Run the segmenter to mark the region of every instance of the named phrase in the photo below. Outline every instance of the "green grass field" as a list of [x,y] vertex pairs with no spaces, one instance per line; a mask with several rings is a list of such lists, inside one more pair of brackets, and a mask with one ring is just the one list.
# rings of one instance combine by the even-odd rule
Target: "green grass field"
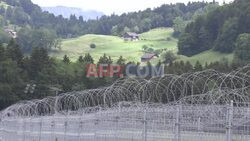
[[212,62],[221,61],[226,59],[228,62],[232,62],[233,60],[233,55],[234,57],[233,53],[229,54],[224,54],[217,52],[209,50],[210,51],[205,51],[199,54],[195,55],[191,57],[187,57],[185,56],[179,55],[177,61],[183,60],[184,61],[188,61],[192,63],[194,65],[198,60],[201,64],[205,64],[207,62],[208,64]]
[[[96,60],[105,53],[106,54],[110,56],[115,60],[120,56],[122,56],[128,61],[132,61],[139,62],[141,57],[143,54],[142,48],[144,44],[151,48],[156,49],[164,49],[166,48],[170,50],[175,50],[177,45],[177,40],[172,37],[173,29],[171,28],[158,28],[142,34],[141,33],[140,37],[145,40],[133,41],[124,41],[122,38],[114,36],[98,35],[89,34],[76,38],[71,39],[63,40],[61,50],[55,50],[50,54],[53,56],[58,58],[62,58],[66,53],[70,58],[72,60],[76,60],[80,55],[84,55],[86,53],[90,53],[94,58]],[[92,43],[96,44],[96,48],[95,49],[91,49],[89,45],[91,44]],[[169,38],[168,40],[166,39]]]
[[[61,60],[65,54],[69,56],[72,61],[76,61],[78,57],[86,53],[90,53],[96,61],[101,57],[104,53],[112,57],[113,60],[117,60],[119,56],[123,56],[127,62],[129,61],[140,62],[140,58],[144,53],[142,49],[143,45],[146,45],[151,48],[155,49],[166,49],[172,51],[176,53],[178,52],[177,45],[178,40],[172,37],[173,32],[173,28],[157,28],[141,34],[139,35],[142,40],[136,41],[125,41],[121,38],[116,36],[98,35],[90,34],[75,38],[63,40],[61,50],[54,50],[49,54]],[[233,54],[222,54],[217,52],[211,51],[205,51],[205,52],[189,57],[178,55],[177,61],[183,60],[184,61],[189,61],[194,65],[196,61],[200,61],[203,64],[212,62],[219,61],[225,58],[230,62],[233,58]],[[162,55],[160,58],[150,61],[154,64],[163,59]],[[93,43],[97,45],[95,49],[91,49],[89,45]]]

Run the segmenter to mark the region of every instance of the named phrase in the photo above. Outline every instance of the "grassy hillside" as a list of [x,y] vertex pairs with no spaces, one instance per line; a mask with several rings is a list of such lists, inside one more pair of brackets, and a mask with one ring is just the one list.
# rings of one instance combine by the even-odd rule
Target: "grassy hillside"
[[157,29],[153,29],[147,32],[141,34],[140,37],[141,39],[150,40],[168,40],[168,38],[172,38],[172,35],[174,31],[172,28],[155,28]]
[[[177,39],[172,37],[173,29],[171,28],[157,28],[144,33],[140,34],[140,38],[143,40],[137,41],[124,41],[122,38],[114,36],[98,35],[90,34],[86,35],[76,38],[71,39],[63,40],[61,50],[55,50],[50,54],[53,56],[62,59],[65,54],[69,56],[72,61],[77,60],[80,55],[84,55],[85,53],[89,53],[93,56],[96,62],[104,53],[110,56],[115,60],[120,56],[123,56],[127,61],[131,61],[140,62],[140,58],[143,54],[142,48],[144,44],[145,45],[156,50],[157,49],[167,49],[177,53],[178,49],[177,48]],[[177,61],[183,60],[184,61],[189,61],[194,65],[198,60],[203,64],[212,62],[219,61],[226,58],[228,61],[232,61],[233,57],[233,54],[223,54],[209,50],[193,56],[189,57],[178,55]],[[159,58],[151,61],[154,64],[163,59],[163,56]],[[95,43],[97,47],[95,49],[91,49],[90,46],[91,43]]]
[[178,61],[182,60],[184,61],[188,61],[192,63],[193,64],[194,64],[198,61],[203,64],[208,63],[224,60],[225,59],[229,61],[230,62],[232,62],[233,58],[233,53],[231,54],[225,54],[209,50],[193,56],[191,57],[181,56],[181,54],[178,58]]
[[[61,50],[54,50],[51,54],[51,55],[56,57],[61,58],[66,54],[72,59],[70,60],[76,60],[80,55],[84,55],[85,53],[89,53],[96,59],[94,60],[98,60],[100,56],[102,56],[104,53],[110,56],[114,59],[116,59],[120,56],[123,56],[128,61],[133,61],[137,62],[140,61],[140,58],[143,54],[142,48],[144,44],[151,48],[156,49],[164,49],[166,48],[170,50],[175,50],[177,45],[177,40],[173,38],[172,37],[173,29],[171,28],[158,28],[147,32],[146,32],[140,35],[140,37],[144,40],[136,41],[124,41],[122,38],[114,36],[99,35],[95,35],[91,34],[82,36],[77,38],[69,39],[63,41]],[[91,44],[92,43],[96,44],[96,48],[95,49],[91,49],[89,45]]]

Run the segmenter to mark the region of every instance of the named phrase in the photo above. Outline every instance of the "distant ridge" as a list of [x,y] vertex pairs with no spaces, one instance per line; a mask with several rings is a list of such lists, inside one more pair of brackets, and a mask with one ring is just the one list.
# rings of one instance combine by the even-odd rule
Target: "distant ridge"
[[100,17],[105,14],[103,13],[98,11],[92,10],[82,10],[81,8],[69,7],[61,6],[58,6],[54,7],[42,7],[43,12],[44,11],[47,11],[54,14],[54,15],[59,16],[57,15],[62,15],[63,17],[68,18],[71,16],[69,15],[76,15],[76,17],[83,16],[83,17],[85,20],[92,19],[97,19],[95,18]]

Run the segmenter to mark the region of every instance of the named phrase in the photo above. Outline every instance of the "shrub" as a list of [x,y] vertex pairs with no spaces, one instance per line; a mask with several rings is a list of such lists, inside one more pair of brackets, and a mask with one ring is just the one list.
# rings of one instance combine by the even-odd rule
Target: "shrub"
[[165,40],[170,41],[173,40],[169,37],[166,37],[168,38]]
[[177,59],[176,55],[172,52],[171,51],[167,51],[166,53],[165,51],[163,58],[164,56],[164,62],[165,64],[169,64],[176,60]]
[[90,48],[94,49],[95,47],[96,49],[96,45],[92,43],[91,45],[90,43]]
[[142,49],[145,51],[149,48],[148,47],[147,45],[143,45]]
[[154,53],[154,49],[152,48],[148,48],[147,51],[152,53],[153,51]]

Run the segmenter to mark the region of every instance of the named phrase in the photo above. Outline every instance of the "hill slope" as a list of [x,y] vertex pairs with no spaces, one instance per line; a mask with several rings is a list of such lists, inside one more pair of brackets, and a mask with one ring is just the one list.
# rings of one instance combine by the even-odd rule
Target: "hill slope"
[[232,53],[228,54],[224,53],[220,53],[212,50],[207,50],[209,51],[205,51],[201,53],[195,55],[191,57],[183,56],[184,55],[179,55],[178,59],[176,60],[179,61],[187,61],[191,62],[191,64],[195,65],[195,64],[198,60],[201,64],[205,65],[205,63],[209,63],[207,64],[218,61],[222,61],[227,60],[225,61],[232,62],[233,60],[234,54]]
[[[121,38],[116,36],[98,35],[92,34],[85,35],[77,38],[68,39],[63,41],[62,44],[62,49],[60,50],[54,50],[54,52],[50,55],[61,58],[66,54],[73,60],[76,60],[80,55],[84,55],[86,53],[91,53],[95,60],[100,59],[98,58],[104,54],[104,53],[110,56],[114,59],[116,59],[120,56],[122,56],[128,61],[134,61],[139,62],[140,58],[143,54],[143,52],[142,47],[145,45],[156,50],[159,49],[164,49],[166,48],[172,50],[176,49],[177,44],[177,40],[173,38],[172,37],[173,29],[171,28],[159,28],[146,32],[140,35],[140,37],[144,39],[143,40],[137,41],[125,41]],[[92,49],[88,46],[92,43],[96,44],[96,48]],[[167,38],[170,38],[170,41],[167,41]]]
[[[141,34],[140,33],[140,38],[144,40],[142,40],[133,42],[129,41],[125,42],[122,38],[115,36],[100,35],[90,34],[86,35],[76,38],[68,39],[63,41],[61,50],[53,50],[50,55],[58,58],[62,59],[65,54],[69,56],[72,61],[77,60],[80,55],[84,55],[86,53],[90,53],[94,57],[95,61],[98,61],[99,57],[103,55],[104,53],[112,57],[115,61],[119,56],[123,56],[127,61],[131,61],[140,62],[140,57],[144,54],[142,47],[145,45],[156,50],[159,49],[166,49],[174,52],[177,54],[178,50],[177,45],[177,39],[172,37],[173,32],[173,28],[157,28]],[[208,51],[196,55],[191,57],[181,56],[183,55],[178,55],[177,61],[183,60],[184,61],[189,61],[194,65],[198,60],[203,64],[212,62],[219,61],[225,58],[229,61],[231,61],[233,57],[233,54],[224,54],[212,51]],[[151,61],[154,64],[158,62],[158,60],[163,60],[163,56],[157,59]],[[91,49],[89,45],[93,43],[97,46],[95,49]]]

